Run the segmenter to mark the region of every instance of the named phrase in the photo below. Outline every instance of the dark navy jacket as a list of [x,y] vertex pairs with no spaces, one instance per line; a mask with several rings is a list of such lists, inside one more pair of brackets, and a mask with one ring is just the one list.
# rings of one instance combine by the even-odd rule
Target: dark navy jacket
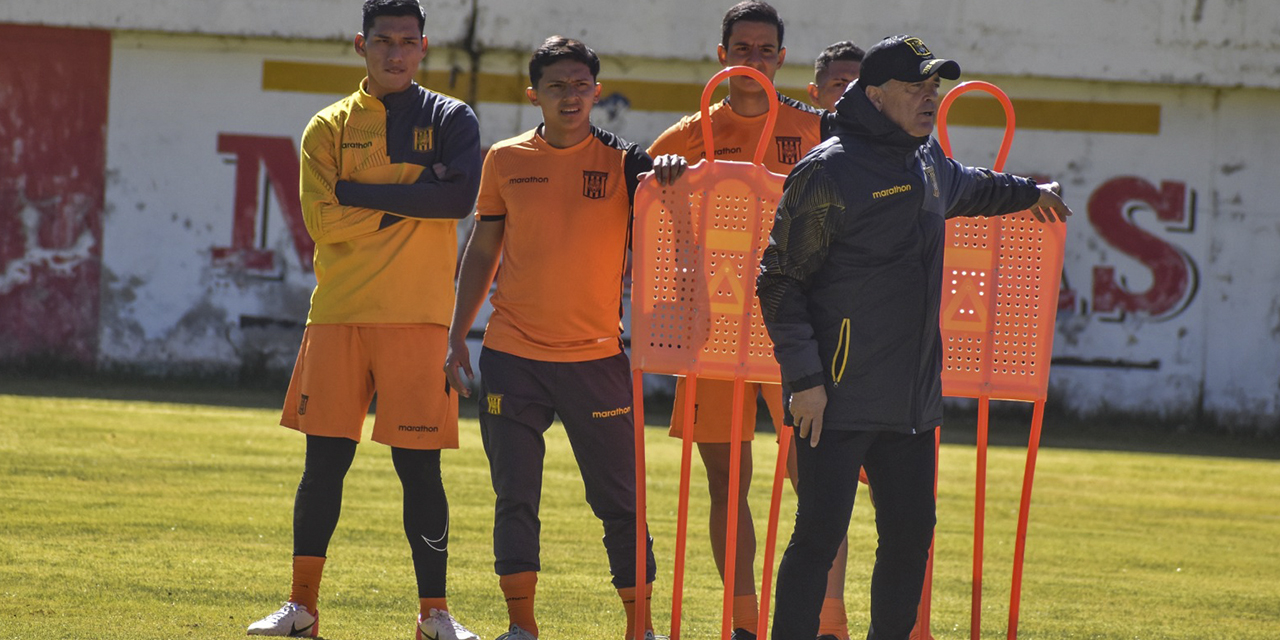
[[939,323],[945,219],[957,216],[990,216],[1025,210],[1040,198],[1033,180],[962,165],[946,157],[934,139],[912,137],[879,112],[855,83],[837,104],[834,136],[810,151],[788,176],[756,286],[781,370],[784,387],[790,393],[825,384],[828,399],[823,429],[922,432],[939,425],[942,418],[941,383],[942,350]]

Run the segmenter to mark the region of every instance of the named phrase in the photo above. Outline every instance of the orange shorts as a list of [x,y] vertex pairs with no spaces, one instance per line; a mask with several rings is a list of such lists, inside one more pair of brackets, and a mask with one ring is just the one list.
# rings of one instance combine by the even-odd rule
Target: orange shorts
[[[694,429],[692,441],[703,443],[730,443],[732,415],[733,381],[698,378],[696,388]],[[773,384],[746,383],[743,396],[743,426],[740,440],[744,442],[753,440],[757,414],[757,394],[763,395],[775,428],[775,433],[780,433],[783,420],[783,402],[781,385]],[[678,378],[669,435],[676,438],[683,438],[683,425],[685,378]]]
[[372,440],[389,446],[411,449],[458,448],[458,399],[446,383],[443,367],[447,349],[447,328],[439,325],[360,325],[320,324],[306,327],[285,402],[280,425],[313,435],[361,440],[363,423],[375,393],[378,399]]

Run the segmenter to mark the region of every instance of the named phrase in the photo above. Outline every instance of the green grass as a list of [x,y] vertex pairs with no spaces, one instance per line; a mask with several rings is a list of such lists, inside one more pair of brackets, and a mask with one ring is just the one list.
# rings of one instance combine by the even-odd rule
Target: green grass
[[[302,463],[303,438],[276,424],[278,394],[11,380],[1,381],[0,410],[0,639],[242,638],[246,624],[278,607],[288,591],[292,500]],[[1049,419],[1046,434],[1042,449],[1036,477],[1019,636],[1026,639],[1280,638],[1280,536],[1280,471],[1274,442],[1245,443],[1247,458],[1222,438],[1188,435],[1180,453],[1084,449],[1099,440],[1062,433],[1073,426]],[[348,477],[343,517],[332,543],[322,591],[323,635],[330,639],[410,638],[417,597],[400,519],[399,487],[385,446],[365,444]],[[608,579],[600,528],[583,501],[583,488],[562,430],[550,431],[543,508],[543,565],[537,605],[544,639],[620,638],[622,614]],[[450,603],[458,617],[486,640],[503,631],[505,616],[491,557],[492,492],[475,420],[465,419],[460,450],[445,454],[445,479],[452,509]],[[968,638],[974,456],[969,427],[954,420],[943,448],[933,632],[937,639]],[[1005,638],[1013,532],[1024,449],[1003,444],[1015,436],[1006,426],[991,449],[983,638]],[[679,443],[653,427],[647,433],[650,468],[651,522],[660,561],[657,607],[660,629],[668,625]],[[695,461],[683,638],[714,638],[718,630],[720,594],[705,534],[705,482]],[[866,593],[875,537],[869,505],[862,501],[852,522],[847,597],[854,638],[866,633]],[[757,438],[754,508],[762,541],[774,438]],[[1149,448],[1178,449],[1176,434]],[[792,512],[795,502],[788,488],[782,513]],[[779,554],[789,532],[784,516]]]

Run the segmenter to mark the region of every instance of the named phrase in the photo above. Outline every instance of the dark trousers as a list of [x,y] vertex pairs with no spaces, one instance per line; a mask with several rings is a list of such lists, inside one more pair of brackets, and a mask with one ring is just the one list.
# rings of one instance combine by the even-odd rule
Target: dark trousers
[[827,575],[841,540],[846,536],[857,487],[859,466],[864,467],[875,499],[876,523],[879,540],[871,586],[871,623],[867,640],[907,640],[914,625],[935,524],[935,431],[914,434],[878,431],[847,431],[823,430],[817,447],[810,447],[809,439],[795,438],[800,490],[794,531],[779,567],[775,599],[776,609],[772,631],[772,640],[812,640],[817,634]]
[[[480,357],[481,382],[480,413],[481,430],[496,496],[494,530],[495,571],[501,575],[540,570],[540,524],[539,513],[545,444],[543,435],[558,414],[563,424],[584,481],[587,502],[604,526],[603,540],[615,588],[634,587],[636,538],[634,429],[629,361],[624,354],[592,361],[563,363],[538,361],[484,348]],[[652,583],[656,570],[650,537],[648,541],[647,581]]]

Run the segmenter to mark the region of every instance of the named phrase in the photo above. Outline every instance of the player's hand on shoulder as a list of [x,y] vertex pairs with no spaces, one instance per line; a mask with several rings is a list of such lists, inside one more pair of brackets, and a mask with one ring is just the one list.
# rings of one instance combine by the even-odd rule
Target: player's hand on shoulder
[[1037,185],[1040,191],[1040,197],[1030,210],[1039,222],[1065,222],[1066,218],[1072,214],[1070,209],[1061,198],[1061,188],[1058,182],[1051,182]]
[[660,185],[666,186],[671,184],[678,180],[688,167],[688,163],[684,157],[676,154],[664,154],[653,159],[653,172],[655,177]]

